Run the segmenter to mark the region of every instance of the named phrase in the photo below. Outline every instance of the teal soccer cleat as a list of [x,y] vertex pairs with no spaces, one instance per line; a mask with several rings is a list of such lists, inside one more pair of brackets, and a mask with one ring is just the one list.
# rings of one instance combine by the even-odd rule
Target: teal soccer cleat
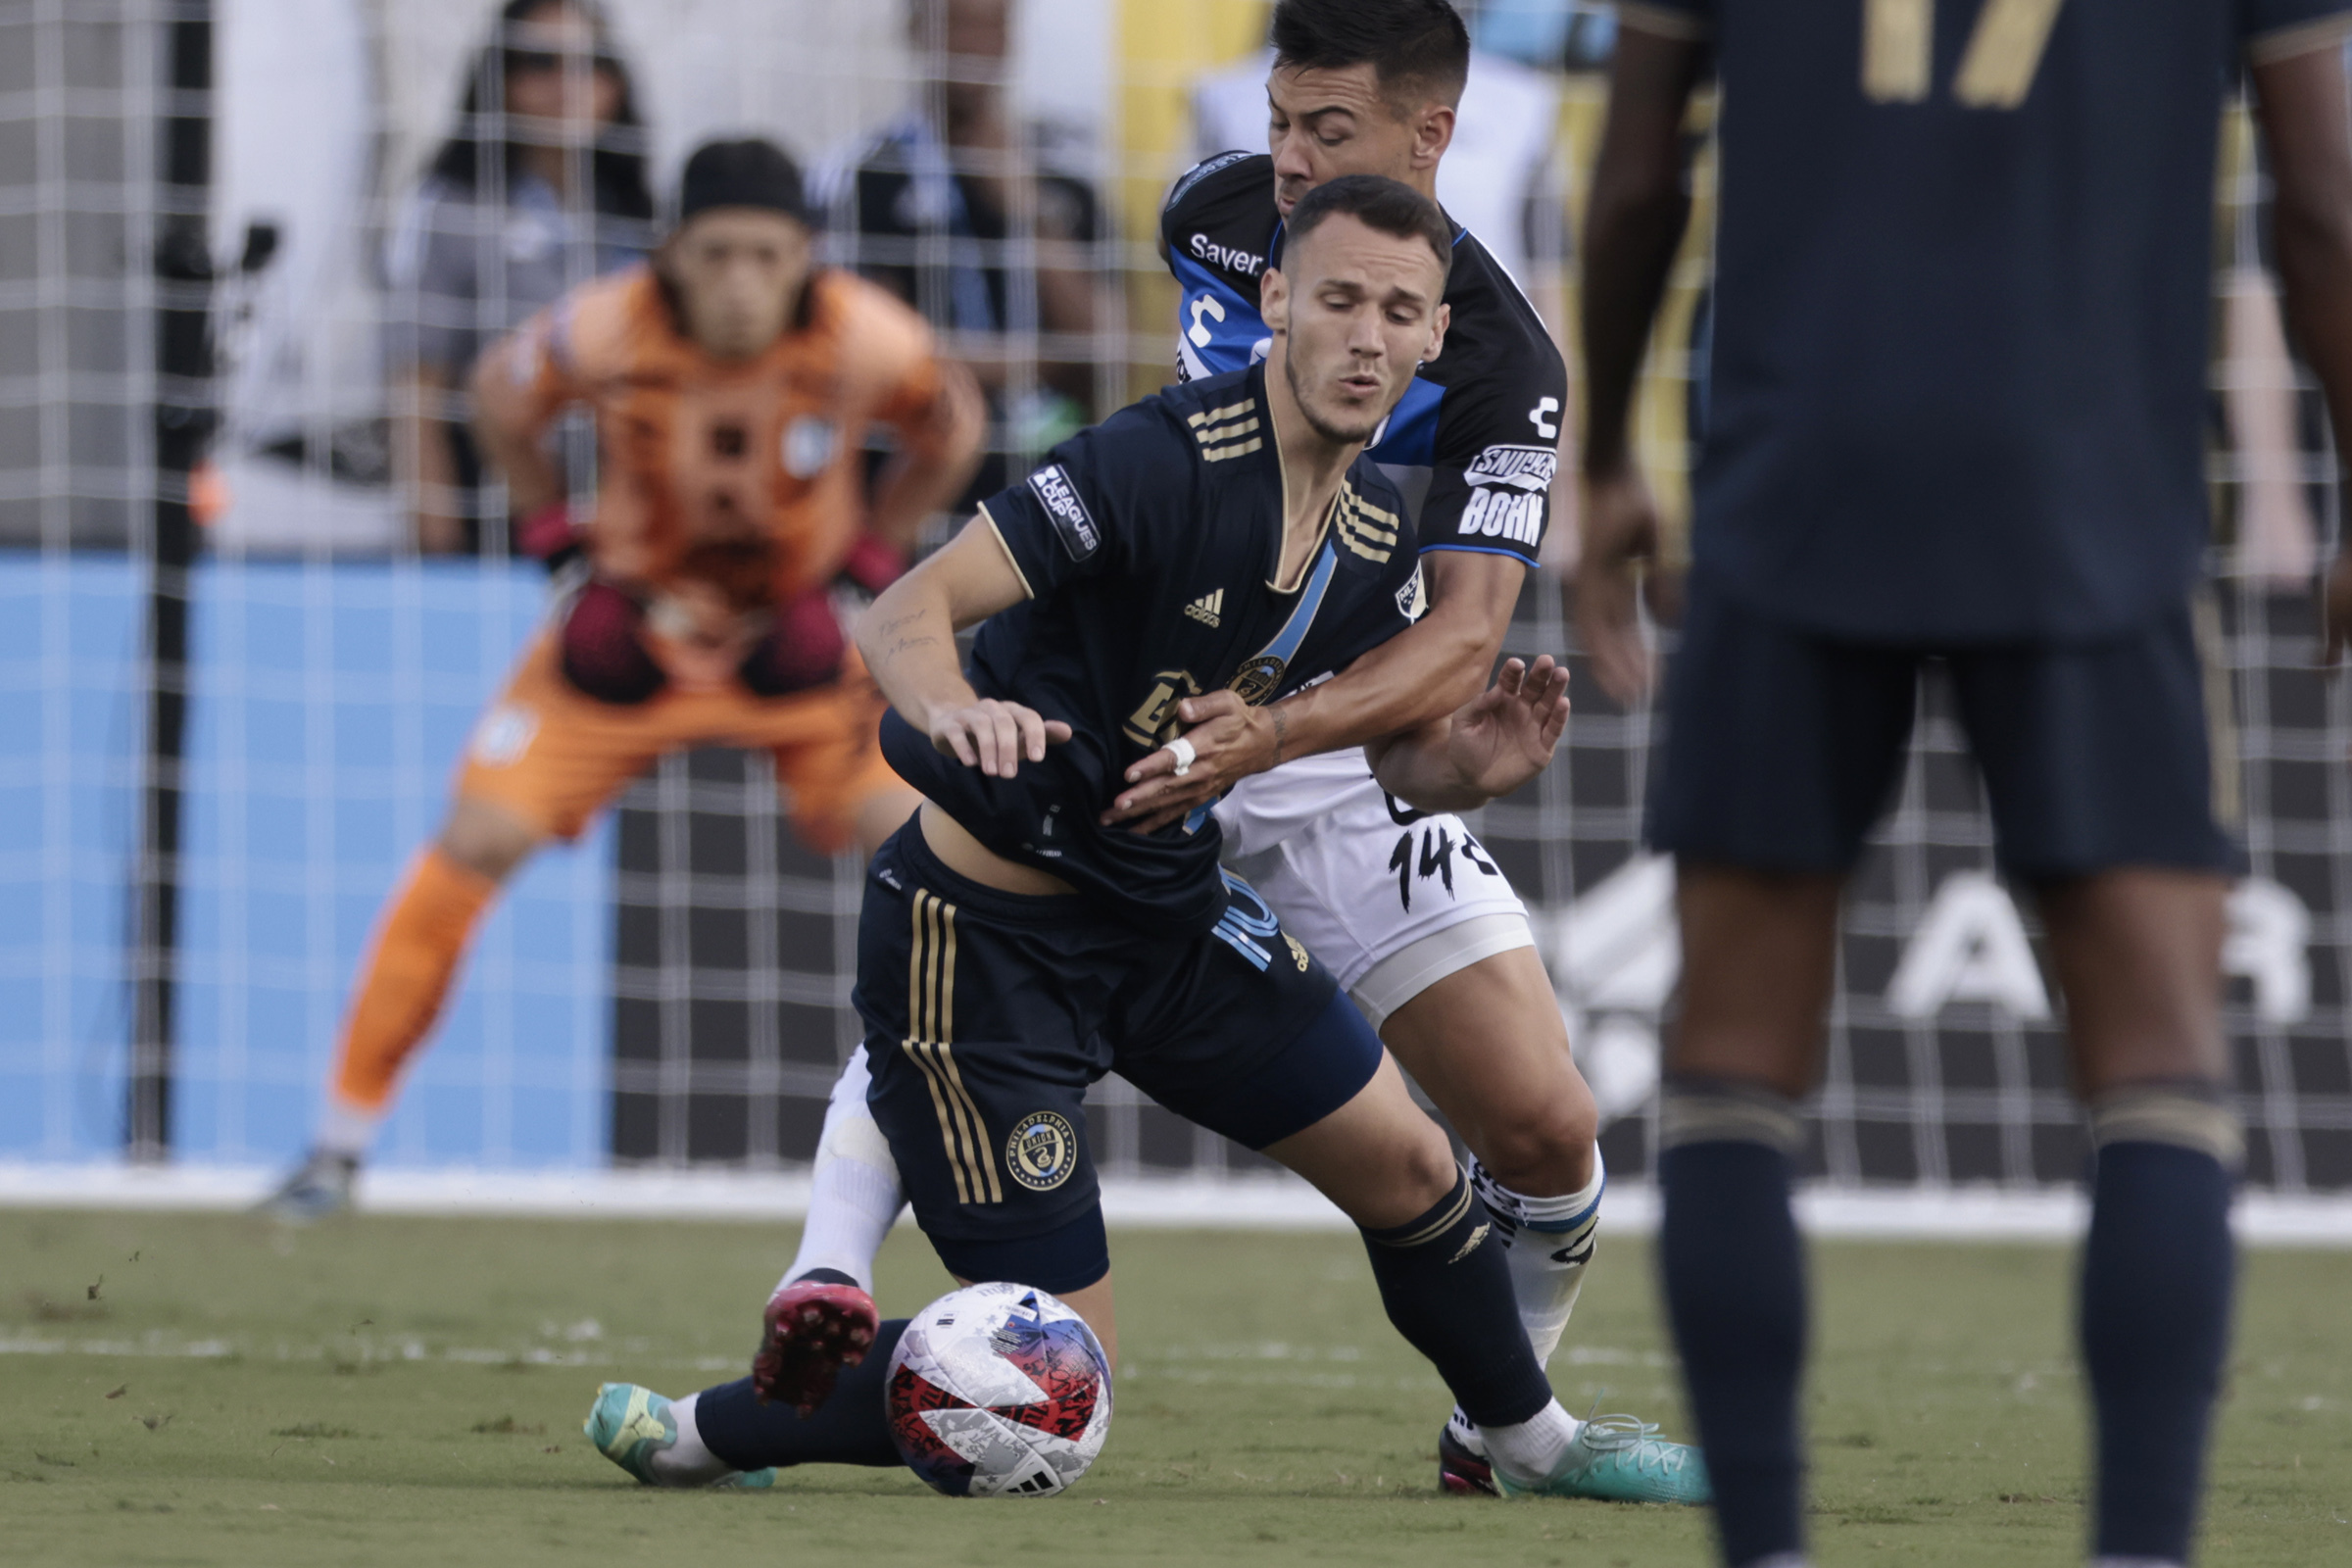
[[1537,1495],[1703,1505],[1713,1500],[1702,1455],[1694,1446],[1654,1438],[1657,1427],[1628,1415],[1603,1415],[1584,1423],[1554,1472],[1539,1481],[1523,1483],[1495,1464],[1492,1479],[1504,1496]]
[[653,1464],[654,1456],[671,1446],[678,1437],[668,1398],[641,1386],[609,1383],[602,1385],[583,1427],[584,1433],[607,1457],[646,1485],[671,1487],[702,1485],[724,1488],[764,1489],[774,1487],[776,1476],[772,1467],[750,1472],[728,1472],[710,1482],[700,1483],[658,1475]]

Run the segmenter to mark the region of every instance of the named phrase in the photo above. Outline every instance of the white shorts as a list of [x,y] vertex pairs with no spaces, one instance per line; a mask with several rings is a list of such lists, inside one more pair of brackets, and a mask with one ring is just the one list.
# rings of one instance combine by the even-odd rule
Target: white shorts
[[1304,759],[1246,780],[1217,807],[1217,818],[1235,856],[1236,870],[1254,886],[1291,933],[1330,969],[1376,1028],[1420,991],[1494,954],[1536,945],[1523,904],[1461,818],[1449,813],[1421,813],[1391,800],[1373,779],[1359,751]]

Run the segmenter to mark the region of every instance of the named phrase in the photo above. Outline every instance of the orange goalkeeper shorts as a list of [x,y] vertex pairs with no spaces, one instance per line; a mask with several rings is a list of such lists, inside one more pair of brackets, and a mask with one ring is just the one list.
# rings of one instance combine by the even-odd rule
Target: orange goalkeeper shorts
[[780,698],[760,698],[738,684],[708,690],[665,689],[641,705],[605,704],[580,694],[560,672],[554,638],[543,633],[532,641],[503,691],[477,721],[455,786],[459,797],[494,803],[552,836],[574,839],[597,811],[664,755],[701,744],[769,751],[797,836],[817,854],[836,854],[852,842],[860,808],[877,794],[908,789],[881,757],[877,735],[884,701],[852,649],[839,681]]

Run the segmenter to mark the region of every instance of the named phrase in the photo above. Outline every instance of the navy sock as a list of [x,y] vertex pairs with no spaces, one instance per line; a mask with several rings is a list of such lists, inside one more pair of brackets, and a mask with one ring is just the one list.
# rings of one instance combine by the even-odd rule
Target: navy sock
[[1401,1227],[1363,1231],[1375,1279],[1391,1321],[1402,1336],[1434,1364],[1465,1415],[1483,1427],[1511,1425],[1531,1419],[1550,1403],[1551,1392],[1520,1323],[1503,1248],[1487,1211],[1459,1172],[1452,1192],[1425,1214]]
[[1714,1494],[1725,1562],[1738,1565],[1802,1549],[1801,1464],[1797,1403],[1805,1347],[1807,1305],[1802,1251],[1789,1204],[1791,1161],[1782,1150],[1756,1141],[1696,1141],[1667,1148],[1657,1166],[1664,1201],[1659,1255],[1670,1314]]
[[703,1391],[695,1406],[696,1427],[706,1447],[738,1470],[824,1463],[886,1467],[903,1464],[889,1432],[884,1398],[890,1359],[908,1319],[883,1321],[875,1344],[858,1366],[842,1370],[831,1396],[806,1420],[786,1403],[760,1404],[748,1378]]
[[2232,1181],[2223,1163],[2210,1152],[2164,1143],[2119,1142],[2106,1145],[2096,1156],[2092,1217],[2083,1258],[2079,1331],[2095,1405],[2097,1435],[2096,1553],[2186,1562],[2202,1486],[2203,1459],[2228,1339],[2234,1258],[2228,1215]]
[[839,1270],[818,1266],[806,1271],[793,1279],[792,1284],[810,1283],[858,1287],[858,1281],[848,1273]]

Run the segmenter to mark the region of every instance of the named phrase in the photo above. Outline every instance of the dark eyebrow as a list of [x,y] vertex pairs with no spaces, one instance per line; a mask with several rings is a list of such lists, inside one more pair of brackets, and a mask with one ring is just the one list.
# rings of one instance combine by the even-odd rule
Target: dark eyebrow
[[1307,111],[1293,117],[1298,121],[1310,122],[1332,115],[1344,115],[1353,118],[1353,110],[1348,106],[1335,104]]

